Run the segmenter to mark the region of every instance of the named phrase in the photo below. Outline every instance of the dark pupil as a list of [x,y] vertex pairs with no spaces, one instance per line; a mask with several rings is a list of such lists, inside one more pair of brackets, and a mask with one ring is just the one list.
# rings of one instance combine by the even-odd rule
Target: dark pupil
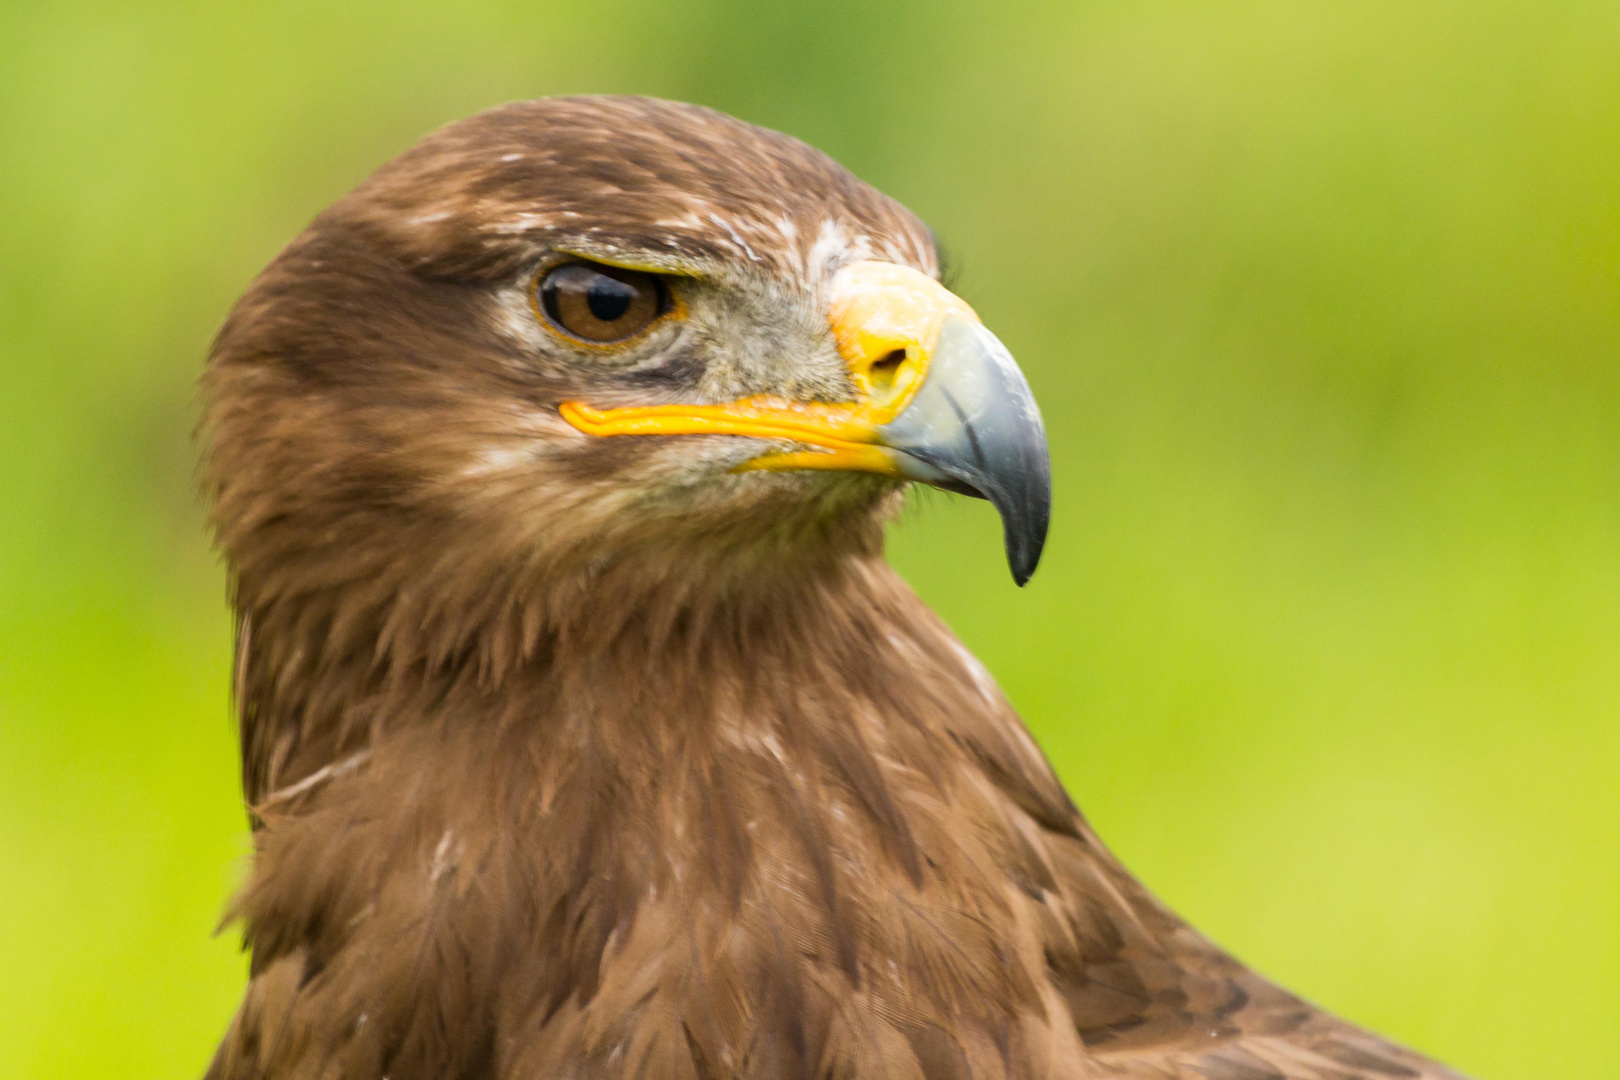
[[587,306],[594,317],[602,322],[610,323],[622,317],[628,310],[636,294],[630,285],[604,275],[596,275],[591,279],[586,292]]

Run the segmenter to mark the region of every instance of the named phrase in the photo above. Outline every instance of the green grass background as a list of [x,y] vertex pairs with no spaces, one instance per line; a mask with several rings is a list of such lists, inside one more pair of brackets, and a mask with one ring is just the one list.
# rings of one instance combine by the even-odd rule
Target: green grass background
[[222,3],[0,2],[0,1077],[183,1077],[198,1074],[233,1007],[245,966],[231,936],[209,936],[247,850],[227,705],[229,620],[192,491],[192,383],[212,332],[251,275],[320,208],[431,127],[508,99],[578,91],[641,92],[700,101],[810,140],[913,207],[948,241],[966,295],[1021,359],[1046,410],[1054,453],[1056,511],[1044,565],[1026,591],[1009,584],[987,506],[924,497],[891,539],[894,559],[1002,680],[1102,833],[1153,888],[1218,941],[1307,996],[1491,1080],[1600,1080],[1620,1075],[1620,45],[1620,5],[1556,0],[915,3]]

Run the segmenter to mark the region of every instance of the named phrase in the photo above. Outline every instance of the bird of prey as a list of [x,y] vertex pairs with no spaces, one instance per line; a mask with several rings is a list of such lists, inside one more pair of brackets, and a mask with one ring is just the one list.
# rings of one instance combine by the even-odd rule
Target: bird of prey
[[235,692],[254,849],[251,873],[232,909],[251,951],[249,986],[207,1074],[214,1080],[499,1080],[554,1078],[933,1080],[1130,1077],[1142,1080],[1439,1080],[1456,1074],[1321,1012],[1244,967],[1188,927],[1132,879],[1091,831],[990,676],[884,561],[883,531],[913,481],[988,498],[1001,514],[1014,578],[1034,570],[1048,522],[1049,480],[1042,420],[1021,371],[971,308],[939,283],[935,239],[915,216],[803,142],[698,107],[642,98],[574,97],[510,104],[434,132],[317,217],[251,285],[220,330],[203,379],[204,478],[238,621]]

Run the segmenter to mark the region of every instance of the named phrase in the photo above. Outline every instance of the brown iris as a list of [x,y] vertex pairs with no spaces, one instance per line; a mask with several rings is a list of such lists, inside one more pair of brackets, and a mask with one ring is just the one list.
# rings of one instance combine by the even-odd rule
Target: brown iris
[[595,343],[611,343],[628,339],[651,324],[667,307],[665,287],[658,277],[648,273],[577,261],[559,266],[543,274],[537,283],[536,294],[539,306],[548,320],[570,335]]

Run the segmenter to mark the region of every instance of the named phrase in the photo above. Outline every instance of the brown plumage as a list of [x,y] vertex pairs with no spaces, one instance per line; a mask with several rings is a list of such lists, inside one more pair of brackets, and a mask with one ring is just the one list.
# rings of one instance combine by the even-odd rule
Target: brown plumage
[[[514,104],[440,130],[320,216],[254,283],[221,330],[204,381],[207,485],[239,619],[237,675],[245,790],[255,828],[254,871],[234,907],[253,955],[247,996],[208,1073],[217,1080],[476,1080],[519,1077],[1204,1078],[1211,1080],[1435,1080],[1455,1074],[1317,1011],[1244,968],[1171,915],[1123,870],[1091,832],[991,679],[883,561],[882,533],[903,481],[863,471],[731,471],[783,442],[728,434],[593,437],[562,419],[558,405],[580,399],[602,409],[771,396],[839,403],[855,392],[826,313],[833,274],[864,259],[938,275],[932,236],[912,215],[803,143],[689,106],[640,99],[574,98]],[[537,272],[579,257],[668,274],[675,308],[629,344],[603,347],[559,335],[529,299]]]

